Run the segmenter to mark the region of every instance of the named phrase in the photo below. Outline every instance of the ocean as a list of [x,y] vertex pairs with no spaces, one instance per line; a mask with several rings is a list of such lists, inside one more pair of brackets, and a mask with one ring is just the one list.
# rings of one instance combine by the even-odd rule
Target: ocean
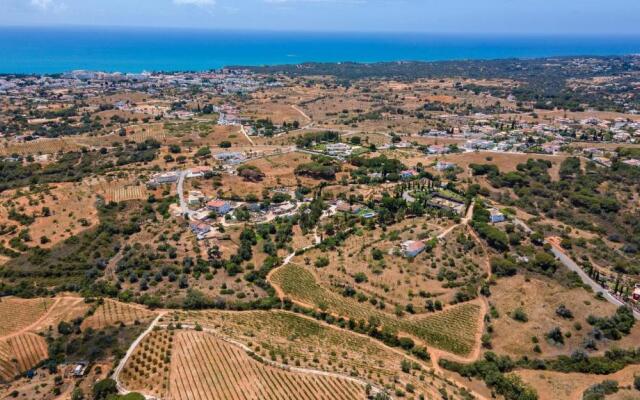
[[261,65],[294,64],[305,62],[332,62],[429,61],[474,59],[527,58],[554,56],[593,55],[619,55],[640,53],[640,36],[618,36],[600,37],[578,36],[506,36],[484,35],[447,35],[404,33],[385,34],[379,33],[326,33],[222,31],[163,29],[102,28],[13,28],[1,27],[0,32],[0,73],[58,73],[78,69],[127,72],[158,71],[202,71],[233,65]]

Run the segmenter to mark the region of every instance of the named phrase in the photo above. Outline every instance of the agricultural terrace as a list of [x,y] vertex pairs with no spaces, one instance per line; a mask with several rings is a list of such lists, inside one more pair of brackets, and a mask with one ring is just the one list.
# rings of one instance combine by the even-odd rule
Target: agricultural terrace
[[84,320],[82,324],[82,329],[90,328],[99,329],[119,323],[127,325],[137,322],[148,321],[154,317],[155,313],[141,306],[132,304],[128,304],[105,298],[103,304],[98,307],[92,315]]
[[175,313],[173,321],[215,329],[223,335],[243,343],[264,359],[300,367],[325,371],[363,378],[372,383],[394,390],[398,388],[404,390],[407,384],[414,385],[416,392],[438,396],[437,388],[449,385],[433,375],[428,362],[419,361],[420,368],[408,373],[401,370],[402,361],[407,359],[403,351],[385,346],[376,340],[350,331],[330,326],[307,317],[284,311],[260,311],[238,312],[214,311],[199,311]]
[[[351,295],[362,300],[373,300],[389,309],[397,306],[405,309],[409,307],[416,313],[434,310],[432,304],[437,301],[444,305],[466,301],[477,297],[477,287],[485,273],[480,264],[484,259],[484,252],[462,226],[454,229],[442,240],[429,242],[449,227],[451,220],[444,218],[432,217],[426,218],[407,219],[388,228],[386,232],[380,229],[359,231],[345,240],[337,252],[326,252],[316,249],[306,252],[293,260],[298,264],[310,265],[313,260],[323,259],[325,266],[314,270],[321,284],[343,291],[347,286],[356,290]],[[429,244],[426,250],[413,259],[407,259],[401,253],[401,243],[407,240],[427,240]]]
[[56,297],[54,300],[54,304],[49,307],[45,315],[38,320],[36,324],[30,326],[29,332],[37,333],[46,330],[56,328],[61,321],[69,322],[79,318],[83,318],[92,306],[81,297],[68,297]]
[[77,151],[81,149],[81,146],[77,144],[75,139],[71,137],[63,137],[65,138],[41,139],[26,142],[4,141],[0,142],[0,155],[5,156],[9,156],[15,154],[22,155],[20,156],[43,154],[56,154],[60,152],[64,152]]
[[248,119],[256,120],[267,119],[271,120],[276,125],[281,125],[284,123],[292,123],[297,120],[301,126],[310,121],[305,116],[292,105],[288,104],[275,102],[271,99],[266,99],[266,101],[257,101],[244,105],[242,109],[242,117]]
[[22,333],[5,340],[0,340],[0,380],[5,381],[10,381],[18,375],[32,368],[49,357],[46,340],[43,337],[32,333]]
[[130,390],[141,392],[161,398],[169,398],[169,378],[170,366],[174,343],[175,331],[171,330],[155,330],[148,335],[144,339],[138,346],[126,364],[119,377],[125,387]]
[[95,193],[89,188],[77,183],[63,183],[61,184],[37,186],[28,191],[10,191],[2,196],[2,206],[0,206],[0,223],[2,238],[6,240],[5,246],[19,252],[24,251],[29,247],[39,246],[43,248],[49,248],[96,225],[98,220],[98,212],[95,206],[96,198]]
[[373,318],[379,320],[381,325],[414,336],[428,344],[459,355],[467,355],[471,353],[476,343],[475,337],[480,325],[480,306],[470,303],[449,307],[444,311],[425,316],[421,315],[405,318],[383,312],[349,297],[344,297],[319,285],[312,273],[303,267],[293,264],[288,264],[277,269],[271,276],[271,280],[281,291],[283,296],[289,297],[304,306],[308,306],[357,321],[361,320],[368,321]]
[[[252,194],[261,197],[264,189],[283,187],[293,187],[301,184],[308,187],[315,187],[320,180],[309,177],[296,175],[295,170],[298,166],[312,162],[310,155],[298,152],[292,152],[284,154],[270,156],[248,162],[247,165],[256,167],[266,176],[259,182],[254,182],[248,181],[237,175],[229,175],[225,174],[220,181],[219,190],[227,197],[235,195],[243,197]],[[341,176],[349,175],[345,172],[340,172],[335,179],[339,180]]]
[[349,400],[365,398],[364,386],[349,380],[328,376],[321,376],[288,371],[265,364],[253,358],[242,350],[207,333],[191,331],[178,331],[175,336],[170,373],[170,398],[177,400],[202,400],[229,399],[233,400],[256,399],[325,399],[329,400],[338,399]]
[[8,335],[12,334],[28,327],[38,321],[47,311],[52,305],[55,300],[47,298],[25,299],[10,297],[5,297],[0,299],[0,317],[2,321],[0,325],[0,339]]
[[178,122],[165,123],[164,127],[167,134],[170,138],[169,142],[173,144],[178,144],[187,149],[197,150],[198,147],[205,146],[213,146],[217,147],[224,142],[228,142],[235,147],[252,145],[246,137],[241,131],[239,126],[226,126],[216,125],[215,121],[182,121]]
[[115,179],[111,177],[100,177],[89,180],[88,183],[96,193],[101,195],[105,200],[107,202],[118,202],[134,200],[146,200],[152,192],[141,182],[130,179]]
[[150,139],[157,140],[158,142],[165,143],[168,137],[162,124],[146,124],[142,125],[132,125],[124,128],[125,133],[122,137],[119,131],[115,131],[105,135],[80,135],[73,138],[75,143],[82,147],[95,148],[110,147],[123,144],[126,142],[131,142],[140,143]]

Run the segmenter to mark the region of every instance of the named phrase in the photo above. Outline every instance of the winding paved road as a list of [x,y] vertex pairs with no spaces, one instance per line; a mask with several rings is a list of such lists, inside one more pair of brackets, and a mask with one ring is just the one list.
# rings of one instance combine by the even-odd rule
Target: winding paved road
[[[580,277],[583,283],[589,286],[596,293],[600,292],[607,301],[618,307],[627,305],[624,302],[614,296],[606,289],[589,277],[587,273],[565,253],[559,243],[558,238],[551,237],[546,239],[546,242],[551,245],[551,250],[558,260],[564,265],[572,271],[576,272]],[[634,317],[638,320],[640,320],[640,312],[634,309],[633,311]]]

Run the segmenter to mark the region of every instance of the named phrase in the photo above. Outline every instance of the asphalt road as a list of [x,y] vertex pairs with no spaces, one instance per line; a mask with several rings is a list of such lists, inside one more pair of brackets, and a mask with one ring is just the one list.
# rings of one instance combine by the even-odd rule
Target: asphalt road
[[[551,243],[551,250],[558,260],[564,265],[572,271],[576,272],[580,277],[583,283],[592,288],[595,293],[601,292],[607,301],[617,306],[623,306],[626,304],[615,297],[606,289],[589,277],[587,273],[567,255],[554,244]],[[633,312],[636,319],[640,321],[640,312],[634,310]]]

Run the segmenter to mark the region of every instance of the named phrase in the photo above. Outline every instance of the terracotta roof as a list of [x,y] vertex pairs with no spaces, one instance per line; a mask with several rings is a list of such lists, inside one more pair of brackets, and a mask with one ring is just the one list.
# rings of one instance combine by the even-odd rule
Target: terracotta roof
[[228,204],[225,201],[221,200],[212,200],[208,202],[207,205],[208,206],[216,208],[224,207],[224,206]]

